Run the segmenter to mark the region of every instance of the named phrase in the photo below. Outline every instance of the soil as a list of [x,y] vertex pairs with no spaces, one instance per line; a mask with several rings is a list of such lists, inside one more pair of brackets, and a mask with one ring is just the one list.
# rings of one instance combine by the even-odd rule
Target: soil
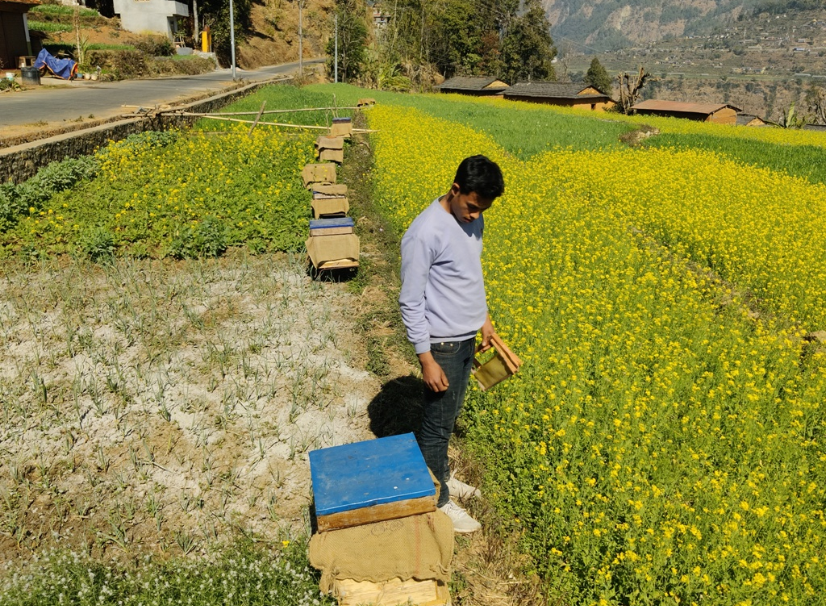
[[[261,66],[298,61],[299,42],[298,38],[299,24],[298,3],[284,0],[266,0],[252,6],[251,19],[253,33],[239,45],[237,59],[239,66],[245,69],[254,69]],[[308,59],[324,56],[326,44],[333,32],[333,0],[306,0],[303,12],[303,58]]]
[[365,410],[380,385],[364,368],[367,356],[361,343],[352,339],[355,328],[349,312],[359,301],[341,284],[311,282],[303,263],[283,257],[248,257],[239,252],[216,261],[174,263],[122,261],[104,268],[70,260],[36,269],[13,265],[2,277],[0,379],[5,418],[0,435],[0,563],[55,543],[97,553],[184,550],[194,544],[202,551],[215,550],[237,532],[271,541],[302,531],[310,499],[308,450],[370,438]]

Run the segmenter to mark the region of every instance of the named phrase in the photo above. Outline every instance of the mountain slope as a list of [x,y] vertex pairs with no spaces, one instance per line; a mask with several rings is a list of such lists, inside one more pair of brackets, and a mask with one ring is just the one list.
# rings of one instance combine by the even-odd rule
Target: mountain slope
[[643,43],[654,42],[670,36],[677,37],[700,32],[719,24],[736,20],[742,13],[752,11],[758,0],[543,0],[543,5],[553,25],[552,34],[558,43],[566,40],[594,51],[610,50]]

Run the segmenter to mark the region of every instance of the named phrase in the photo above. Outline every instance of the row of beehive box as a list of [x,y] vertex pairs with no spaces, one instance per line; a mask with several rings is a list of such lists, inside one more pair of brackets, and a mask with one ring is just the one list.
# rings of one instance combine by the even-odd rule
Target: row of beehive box
[[327,270],[359,267],[360,241],[354,233],[354,221],[346,214],[350,211],[346,185],[336,183],[336,165],[343,163],[344,140],[350,136],[352,125],[350,119],[334,119],[329,136],[319,136],[316,142],[317,157],[323,163],[306,165],[301,173],[305,187],[311,190],[313,196],[311,204],[314,218],[310,222],[310,236],[306,243],[309,258],[316,270]]

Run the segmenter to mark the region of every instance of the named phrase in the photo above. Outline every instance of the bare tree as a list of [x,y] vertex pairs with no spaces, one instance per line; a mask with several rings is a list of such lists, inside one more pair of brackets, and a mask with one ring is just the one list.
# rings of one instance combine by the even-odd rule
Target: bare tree
[[638,74],[632,76],[623,71],[618,77],[619,91],[619,106],[621,111],[625,114],[630,114],[632,110],[633,105],[635,105],[640,96],[643,87],[652,77],[650,73],[646,71],[644,67],[640,67]]
[[826,89],[816,85],[812,84],[805,96],[804,100],[806,104],[808,112],[812,117],[811,123],[820,124],[826,125]]

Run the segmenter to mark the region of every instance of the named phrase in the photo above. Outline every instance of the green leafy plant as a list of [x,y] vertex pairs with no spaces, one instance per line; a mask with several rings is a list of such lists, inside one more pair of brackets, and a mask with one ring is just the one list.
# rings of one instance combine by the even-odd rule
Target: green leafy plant
[[116,249],[116,239],[114,234],[104,227],[94,227],[83,232],[80,237],[79,245],[84,254],[90,258],[93,262],[100,262],[108,260],[114,256]]
[[221,221],[213,217],[208,217],[201,222],[194,225],[187,225],[178,232],[172,241],[170,249],[172,255],[179,258],[215,257],[221,255],[227,249],[227,229]]

